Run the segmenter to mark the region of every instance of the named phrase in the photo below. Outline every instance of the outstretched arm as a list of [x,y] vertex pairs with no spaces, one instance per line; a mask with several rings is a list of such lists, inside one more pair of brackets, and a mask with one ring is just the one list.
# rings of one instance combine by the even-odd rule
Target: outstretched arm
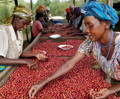
[[72,58],[60,67],[52,76],[41,82],[39,84],[33,85],[29,91],[29,97],[32,98],[33,98],[38,91],[44,87],[42,86],[44,86],[51,81],[66,73],[72,69],[77,62],[85,56],[83,53],[77,52],[73,58]]
[[0,57],[0,65],[12,65],[10,66],[17,65],[25,65],[29,67],[29,68],[33,68],[33,69],[38,67],[37,64],[30,59],[13,59],[5,58],[1,56]]

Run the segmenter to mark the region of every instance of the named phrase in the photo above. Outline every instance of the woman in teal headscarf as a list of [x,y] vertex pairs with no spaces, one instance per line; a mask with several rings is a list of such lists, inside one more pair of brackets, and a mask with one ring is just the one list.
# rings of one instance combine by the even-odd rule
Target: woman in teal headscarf
[[[85,26],[85,31],[88,35],[88,39],[87,39],[82,43],[78,49],[78,50],[73,58],[72,58],[63,65],[50,77],[38,84],[32,86],[29,92],[29,96],[32,97],[36,94],[38,90],[42,89],[44,85],[45,85],[52,80],[66,73],[72,69],[76,63],[82,59],[85,56],[92,52],[98,62],[98,64],[106,74],[108,76],[118,81],[120,80],[120,39],[120,35],[119,33],[115,33],[112,29],[114,28],[118,21],[119,20],[116,12],[113,8],[106,4],[99,2],[96,0],[90,0],[85,4],[83,8],[84,10],[84,21],[86,28]],[[103,99],[111,95],[112,94],[117,92],[120,91],[120,84],[118,84],[118,85],[107,88],[102,89],[99,91],[98,92],[90,91],[91,95],[92,98],[97,99]],[[100,96],[96,96],[99,94],[100,94]]]

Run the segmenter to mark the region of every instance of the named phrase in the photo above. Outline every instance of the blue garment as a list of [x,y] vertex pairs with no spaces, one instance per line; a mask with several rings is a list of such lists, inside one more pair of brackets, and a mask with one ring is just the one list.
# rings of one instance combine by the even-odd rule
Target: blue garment
[[0,65],[0,71],[1,71],[5,70],[8,65]]
[[99,1],[97,0],[88,0],[91,1]]
[[119,19],[119,18],[115,9],[106,4],[104,4],[104,3],[93,0],[89,0],[84,6],[83,8],[85,11],[84,15],[85,17],[88,16],[94,16],[99,19],[101,20],[105,20],[110,21],[113,28],[114,28],[117,23]]

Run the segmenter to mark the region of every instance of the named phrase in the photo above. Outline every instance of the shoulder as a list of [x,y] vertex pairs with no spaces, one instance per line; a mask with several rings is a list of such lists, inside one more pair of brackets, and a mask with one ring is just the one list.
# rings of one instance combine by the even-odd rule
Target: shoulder
[[83,53],[87,54],[92,51],[93,46],[93,42],[88,38],[86,40],[81,43],[78,49],[78,51],[82,52]]
[[5,30],[6,26],[4,25],[0,25],[0,36],[2,37],[7,36],[6,29]]
[[119,44],[120,46],[120,32],[115,32],[117,36],[116,36],[115,40],[115,44]]
[[118,52],[120,52],[120,32],[116,32],[117,35],[115,39],[115,47]]
[[[5,26],[0,25],[0,41],[1,39],[0,44],[0,48],[3,48],[3,47],[7,49],[8,41],[9,36],[8,35],[4,27]],[[3,50],[4,49],[2,49],[2,50]]]
[[40,24],[41,22],[37,20],[33,23],[36,24]]
[[34,25],[37,26],[37,25],[41,25],[41,22],[37,20],[37,21],[34,22]]

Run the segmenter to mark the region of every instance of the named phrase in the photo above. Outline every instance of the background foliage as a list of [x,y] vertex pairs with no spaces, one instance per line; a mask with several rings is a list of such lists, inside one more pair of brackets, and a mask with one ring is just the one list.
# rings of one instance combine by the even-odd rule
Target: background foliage
[[[37,3],[32,5],[32,10],[34,15],[36,9],[40,4],[44,4],[45,6],[49,7],[53,16],[55,15],[64,16],[65,14],[65,9],[70,6],[73,2],[73,0],[67,0],[66,2],[62,2],[59,0],[38,0]],[[6,17],[10,16],[11,15],[14,8],[15,7],[14,0],[0,0],[0,23],[3,23]],[[18,4],[20,5],[24,5],[30,8],[31,8],[31,7],[30,3],[25,2],[25,0],[18,0]],[[83,4],[84,2],[84,0],[76,0],[76,5],[79,6]]]
[[[69,5],[73,4],[73,0],[67,0],[63,2],[60,0],[39,0],[34,4],[32,4],[32,6],[33,16],[35,13],[35,11],[38,6],[42,4],[50,8],[50,9],[52,16],[57,16],[55,15],[60,16],[65,16],[65,10],[68,6],[69,8]],[[14,0],[0,0],[0,23],[4,23],[5,18],[11,15],[14,8],[15,7]],[[18,0],[18,4],[20,5],[24,5],[30,8],[31,8],[30,2],[25,2],[25,0]],[[75,5],[78,6],[82,7],[82,6],[86,0],[74,0],[76,1]],[[102,2],[106,3],[109,1],[107,0],[99,0]]]

